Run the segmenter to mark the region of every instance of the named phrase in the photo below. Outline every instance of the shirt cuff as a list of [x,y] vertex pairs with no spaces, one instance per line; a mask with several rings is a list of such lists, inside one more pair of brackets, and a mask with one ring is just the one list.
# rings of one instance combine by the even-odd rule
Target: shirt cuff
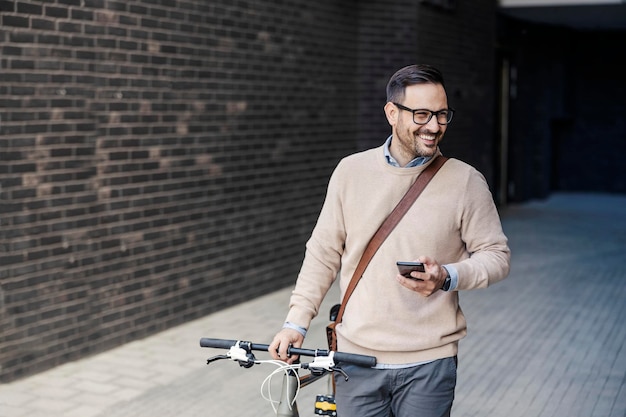
[[285,322],[283,326],[283,328],[287,328],[295,330],[299,332],[304,337],[305,337],[307,333],[307,329],[304,328],[298,325],[294,324],[290,322]]
[[444,268],[448,271],[450,278],[450,286],[448,290],[449,291],[455,290],[458,286],[458,272],[456,268],[454,266],[450,265],[443,265]]

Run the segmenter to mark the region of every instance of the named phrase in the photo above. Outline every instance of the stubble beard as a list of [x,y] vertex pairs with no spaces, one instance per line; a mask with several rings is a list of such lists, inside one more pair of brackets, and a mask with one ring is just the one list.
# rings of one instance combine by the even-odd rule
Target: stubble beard
[[[426,128],[424,127],[413,131],[407,127],[402,125],[399,125],[394,133],[410,160],[419,157],[424,157],[428,158],[434,156],[437,151],[437,146],[443,136],[442,132],[433,133],[426,130],[421,130]],[[420,134],[434,137],[433,145],[431,146],[426,145],[420,137]]]
[[432,146],[427,146],[419,136],[419,132],[415,132],[412,136],[413,144],[413,150],[416,157],[431,157],[435,155],[440,138],[439,134],[434,134],[435,138]]

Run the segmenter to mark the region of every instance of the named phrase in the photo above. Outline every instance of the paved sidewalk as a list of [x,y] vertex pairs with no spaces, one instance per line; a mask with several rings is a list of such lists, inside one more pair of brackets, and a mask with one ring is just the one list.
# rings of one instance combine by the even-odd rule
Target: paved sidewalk
[[[460,344],[457,396],[453,411],[455,417],[626,417],[626,265],[623,260],[626,249],[626,195],[555,194],[549,200],[508,207],[502,211],[503,224],[513,252],[511,277],[489,289],[461,293],[461,304],[468,319],[469,334]],[[200,337],[240,339],[266,344],[283,322],[291,287],[81,361],[73,362],[16,382],[0,385],[0,417],[126,417],[271,416],[272,408],[261,396],[261,383],[274,368],[267,364],[244,370],[232,362],[219,361],[207,366],[205,359],[221,351],[199,348]],[[324,332],[328,308],[339,299],[334,288],[307,337],[305,347],[325,347]],[[320,381],[302,390],[298,402],[301,417],[313,416],[314,394],[327,392],[326,382]]]

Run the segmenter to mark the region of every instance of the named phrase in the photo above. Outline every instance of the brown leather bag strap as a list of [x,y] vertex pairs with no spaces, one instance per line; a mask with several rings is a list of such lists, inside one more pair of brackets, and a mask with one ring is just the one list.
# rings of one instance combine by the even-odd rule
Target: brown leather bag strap
[[371,259],[383,242],[395,227],[414,202],[437,172],[449,158],[438,155],[431,163],[417,178],[413,185],[409,189],[394,209],[382,224],[369,242],[363,254],[347,288],[334,323],[340,323],[348,300],[352,294],[358,282],[362,276]]

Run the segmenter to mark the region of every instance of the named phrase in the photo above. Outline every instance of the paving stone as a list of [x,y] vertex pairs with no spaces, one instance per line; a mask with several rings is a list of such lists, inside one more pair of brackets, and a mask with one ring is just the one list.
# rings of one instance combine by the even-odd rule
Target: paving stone
[[[468,321],[468,336],[460,342],[457,393],[452,415],[460,417],[626,417],[626,303],[626,265],[623,261],[626,245],[626,196],[593,194],[555,194],[547,200],[511,206],[502,210],[503,226],[509,238],[513,256],[511,274],[507,279],[487,289],[460,293],[460,302]],[[267,364],[244,369],[231,362],[220,361],[207,365],[205,360],[220,351],[198,347],[200,337],[238,339],[267,344],[282,324],[291,290],[287,288],[90,358],[74,362],[28,378],[0,386],[0,417],[135,417],[139,416],[182,417],[232,415],[251,417],[272,415],[271,405],[261,396],[261,385],[274,368]],[[338,290],[334,286],[309,331],[304,347],[325,348],[325,328],[329,307],[340,300]],[[315,395],[329,393],[327,381],[320,381],[302,389],[297,402],[301,417],[312,417]]]

